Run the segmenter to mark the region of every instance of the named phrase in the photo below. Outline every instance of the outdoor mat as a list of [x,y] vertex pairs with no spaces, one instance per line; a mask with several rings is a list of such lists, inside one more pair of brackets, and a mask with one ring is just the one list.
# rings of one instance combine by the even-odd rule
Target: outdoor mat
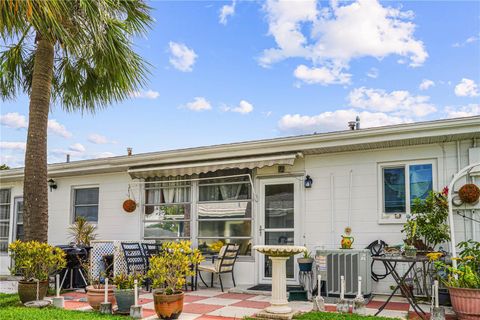
[[[262,291],[271,291],[272,287],[270,284],[260,284],[256,285],[247,289],[247,290]],[[287,292],[292,291],[300,291],[304,289],[300,286],[288,285],[287,288]]]

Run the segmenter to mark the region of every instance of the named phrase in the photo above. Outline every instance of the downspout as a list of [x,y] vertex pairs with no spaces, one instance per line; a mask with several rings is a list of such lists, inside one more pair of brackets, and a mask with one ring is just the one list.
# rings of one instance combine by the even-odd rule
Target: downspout
[[334,213],[334,176],[332,172],[330,175],[330,186],[331,214],[331,247],[332,249],[335,247],[334,242],[335,244],[335,232]]

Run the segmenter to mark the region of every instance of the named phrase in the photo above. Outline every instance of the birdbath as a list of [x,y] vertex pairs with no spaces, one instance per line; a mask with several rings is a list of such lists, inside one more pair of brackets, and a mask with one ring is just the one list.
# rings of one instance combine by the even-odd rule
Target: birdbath
[[286,261],[292,256],[307,251],[307,248],[300,246],[278,245],[259,245],[252,247],[257,251],[269,257],[272,262],[272,298],[270,302],[270,306],[265,309],[264,311],[270,314],[276,314],[280,316],[286,314],[292,313],[292,309],[288,306],[286,282]]

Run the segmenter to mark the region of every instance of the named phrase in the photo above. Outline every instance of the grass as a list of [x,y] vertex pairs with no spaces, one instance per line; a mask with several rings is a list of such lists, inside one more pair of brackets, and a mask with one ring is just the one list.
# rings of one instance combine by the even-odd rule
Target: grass
[[41,309],[29,308],[22,306],[19,300],[18,295],[14,294],[4,294],[0,293],[0,319],[5,320],[15,319],[16,320],[68,320],[94,320],[98,319],[111,320],[125,320],[127,317],[108,315],[103,315],[96,312],[75,311],[59,309],[53,307],[49,307]]

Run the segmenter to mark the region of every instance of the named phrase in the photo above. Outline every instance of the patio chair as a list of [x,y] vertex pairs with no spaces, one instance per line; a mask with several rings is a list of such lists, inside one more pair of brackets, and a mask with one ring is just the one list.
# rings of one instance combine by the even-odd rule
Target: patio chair
[[221,274],[231,273],[234,287],[236,286],[234,276],[234,267],[238,254],[240,247],[237,245],[232,244],[228,244],[222,247],[219,253],[217,261],[215,261],[211,264],[202,264],[198,265],[198,270],[197,274],[199,275],[201,280],[206,287],[208,286],[201,276],[201,272],[207,272],[211,273],[211,288],[213,285],[214,275],[218,275],[221,288],[222,292],[224,292]]
[[144,256],[147,269],[148,271],[149,267],[149,261],[152,256],[157,255],[162,251],[162,246],[161,244],[153,243],[143,243],[141,244]]
[[[146,260],[139,243],[130,243],[122,242],[121,245],[125,259],[127,268],[127,274],[137,273],[141,273],[146,276],[147,268]],[[148,292],[150,286],[150,279],[146,278],[144,283]]]

